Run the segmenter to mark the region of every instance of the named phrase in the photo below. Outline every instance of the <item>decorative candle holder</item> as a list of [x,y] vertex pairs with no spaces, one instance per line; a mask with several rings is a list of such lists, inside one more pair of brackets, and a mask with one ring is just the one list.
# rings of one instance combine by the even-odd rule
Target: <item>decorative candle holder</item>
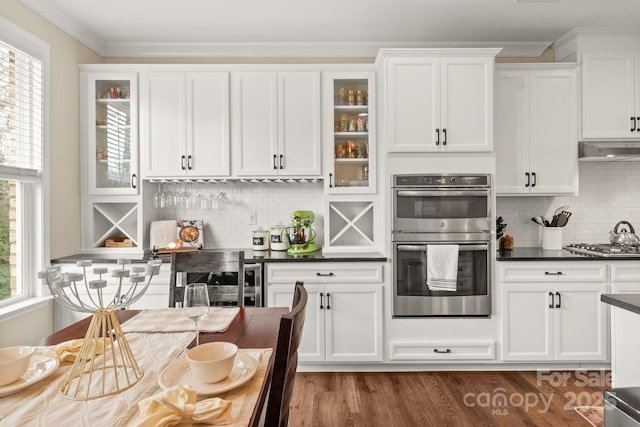
[[[75,400],[89,400],[118,393],[131,387],[142,378],[143,372],[137,363],[121,327],[115,311],[138,301],[147,290],[153,277],[159,273],[161,261],[150,261],[145,265],[125,267],[132,262],[127,259],[118,259],[116,263],[122,267],[112,270],[112,277],[118,278],[118,287],[110,299],[105,299],[104,293],[108,283],[102,276],[108,273],[108,268],[93,268],[93,274],[97,275],[99,279],[88,281],[87,276],[87,269],[93,262],[86,260],[77,261],[76,265],[83,268],[83,273],[70,272],[62,274],[58,265],[38,273],[38,277],[44,281],[57,301],[71,310],[93,314],[91,321],[78,355],[66,380],[59,391],[64,397]],[[86,290],[86,295],[80,295],[79,290],[83,285]]]

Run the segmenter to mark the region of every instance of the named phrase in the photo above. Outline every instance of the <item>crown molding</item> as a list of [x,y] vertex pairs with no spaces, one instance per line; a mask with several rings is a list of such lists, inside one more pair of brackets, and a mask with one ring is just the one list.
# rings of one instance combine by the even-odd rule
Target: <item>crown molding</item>
[[34,0],[18,0],[22,3],[33,10],[44,18],[102,57],[105,50],[104,42],[100,36],[89,28],[69,15],[63,10],[50,1]]
[[279,58],[290,57],[313,58],[375,58],[380,49],[389,48],[502,48],[499,57],[539,57],[551,44],[550,40],[540,42],[443,42],[439,43],[427,42],[359,42],[273,43],[137,43],[106,43],[106,48],[103,56],[108,57],[138,58],[205,57],[244,58]]

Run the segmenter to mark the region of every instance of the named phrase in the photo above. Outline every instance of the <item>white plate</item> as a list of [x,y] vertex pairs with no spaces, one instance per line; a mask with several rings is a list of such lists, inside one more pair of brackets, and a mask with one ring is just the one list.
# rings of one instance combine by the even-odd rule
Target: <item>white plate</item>
[[0,397],[15,393],[27,387],[44,379],[54,372],[60,364],[59,360],[57,358],[40,355],[33,355],[30,361],[30,365],[24,375],[16,381],[10,384],[0,387]]
[[228,377],[221,381],[216,383],[205,383],[200,381],[192,376],[190,371],[190,367],[186,359],[179,360],[171,364],[163,370],[158,379],[159,385],[165,390],[176,385],[184,386],[189,385],[196,391],[197,395],[204,396],[209,396],[226,392],[234,389],[243,385],[253,378],[257,370],[257,361],[250,356],[239,352],[234,361],[234,365]]

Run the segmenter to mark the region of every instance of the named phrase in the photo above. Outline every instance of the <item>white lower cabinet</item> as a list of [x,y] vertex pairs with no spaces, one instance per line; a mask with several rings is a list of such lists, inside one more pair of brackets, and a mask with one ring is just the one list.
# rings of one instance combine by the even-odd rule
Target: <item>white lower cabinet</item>
[[266,263],[267,278],[266,289],[268,306],[291,306],[295,281],[302,280],[309,295],[307,306],[302,340],[299,350],[299,362],[381,362],[383,358],[383,304],[382,265],[374,263]]
[[[575,272],[580,266],[587,267],[585,263],[575,262],[571,264],[537,263],[510,263],[505,267],[503,262],[499,269],[501,280],[499,293],[501,320],[501,359],[507,361],[608,361],[608,323],[606,306],[600,300],[601,294],[606,293],[608,286],[605,280],[606,264],[594,264],[585,269],[580,280],[572,279],[572,275],[563,273],[565,268]],[[530,281],[525,283],[523,270],[531,273]],[[519,280],[513,282],[505,281],[505,277],[518,277]]]

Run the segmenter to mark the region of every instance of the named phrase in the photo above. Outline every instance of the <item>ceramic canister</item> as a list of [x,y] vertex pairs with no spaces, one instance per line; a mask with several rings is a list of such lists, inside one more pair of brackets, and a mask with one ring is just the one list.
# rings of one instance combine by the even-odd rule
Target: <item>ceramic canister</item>
[[269,250],[269,231],[263,229],[260,227],[252,232],[252,246],[253,250],[258,250],[260,251]]
[[280,222],[272,227],[270,231],[270,242],[271,250],[278,251],[283,251],[289,249],[289,243],[287,231],[287,227]]

